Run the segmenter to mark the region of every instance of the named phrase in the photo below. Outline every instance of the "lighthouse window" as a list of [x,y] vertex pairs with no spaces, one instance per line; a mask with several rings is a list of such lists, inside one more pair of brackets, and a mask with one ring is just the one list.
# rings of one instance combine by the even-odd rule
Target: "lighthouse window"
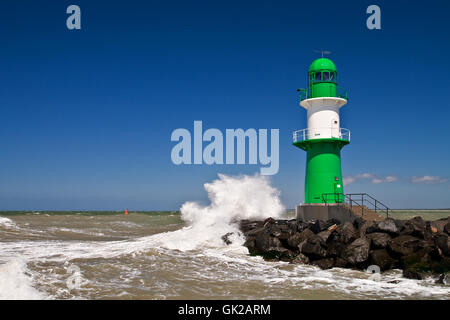
[[321,81],[321,72],[316,72],[315,75],[315,81]]
[[331,73],[330,74],[330,81],[336,81],[335,77],[335,73],[333,72]]
[[328,72],[323,72],[323,81],[329,81],[329,77],[330,73]]

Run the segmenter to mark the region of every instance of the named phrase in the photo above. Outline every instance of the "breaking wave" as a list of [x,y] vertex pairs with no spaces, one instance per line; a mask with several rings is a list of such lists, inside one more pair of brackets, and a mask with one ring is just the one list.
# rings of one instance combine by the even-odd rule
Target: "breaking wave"
[[10,219],[5,217],[0,217],[0,227],[3,227],[8,229],[17,228],[16,224]]
[[33,287],[33,281],[25,262],[20,259],[14,259],[6,263],[0,265],[0,300],[33,300],[46,298],[47,297]]
[[187,227],[173,232],[162,234],[160,238],[162,245],[170,249],[187,250],[209,247],[224,247],[222,236],[229,233],[235,249],[242,246],[244,239],[240,234],[237,222],[243,219],[262,219],[270,217],[279,218],[285,210],[280,200],[278,190],[270,186],[268,178],[259,175],[231,177],[219,173],[219,178],[211,183],[206,183],[204,186],[210,200],[210,205],[203,206],[195,202],[187,202],[182,205],[181,210],[182,219],[186,222]]

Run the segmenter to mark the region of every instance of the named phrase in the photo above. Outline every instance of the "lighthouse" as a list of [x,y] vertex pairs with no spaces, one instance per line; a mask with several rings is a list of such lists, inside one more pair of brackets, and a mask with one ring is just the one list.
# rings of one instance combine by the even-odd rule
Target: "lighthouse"
[[295,131],[293,135],[293,145],[306,151],[306,166],[304,203],[297,207],[297,216],[308,219],[328,218],[332,215],[329,211],[333,204],[337,207],[345,202],[345,197],[342,178],[341,159],[341,151],[344,146],[350,143],[350,130],[340,127],[340,118],[339,114],[340,108],[347,104],[348,98],[346,90],[338,86],[338,72],[336,66],[330,59],[322,57],[313,61],[308,70],[308,85],[306,89],[298,89],[300,96],[300,106],[307,110],[307,128]]

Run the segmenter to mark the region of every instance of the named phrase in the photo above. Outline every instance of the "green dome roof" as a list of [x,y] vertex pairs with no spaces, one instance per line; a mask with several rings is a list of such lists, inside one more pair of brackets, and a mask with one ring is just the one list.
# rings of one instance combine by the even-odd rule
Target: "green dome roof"
[[322,70],[337,71],[337,69],[335,65],[330,59],[324,58],[320,58],[315,60],[314,60],[310,66],[308,72],[320,71]]

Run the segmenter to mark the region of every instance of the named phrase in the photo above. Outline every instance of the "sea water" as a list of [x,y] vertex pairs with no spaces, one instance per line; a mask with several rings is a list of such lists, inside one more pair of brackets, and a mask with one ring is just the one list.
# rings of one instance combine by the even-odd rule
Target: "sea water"
[[[379,279],[371,279],[371,274],[360,271],[337,268],[322,270],[312,265],[295,265],[282,262],[268,262],[259,257],[249,256],[248,251],[243,245],[244,239],[237,226],[239,219],[292,218],[293,212],[285,210],[279,199],[278,191],[271,186],[266,178],[259,176],[246,176],[236,177],[220,176],[218,180],[204,186],[211,202],[206,207],[194,202],[186,202],[178,212],[138,212],[125,215],[121,212],[0,212],[0,299],[450,299],[450,287],[434,283],[432,279],[419,281],[403,278],[399,269],[383,273]],[[433,219],[450,216],[450,210],[436,211],[404,211],[391,213],[395,218],[407,218],[420,215],[427,219]],[[232,245],[226,245],[221,238],[226,233],[232,233]]]

